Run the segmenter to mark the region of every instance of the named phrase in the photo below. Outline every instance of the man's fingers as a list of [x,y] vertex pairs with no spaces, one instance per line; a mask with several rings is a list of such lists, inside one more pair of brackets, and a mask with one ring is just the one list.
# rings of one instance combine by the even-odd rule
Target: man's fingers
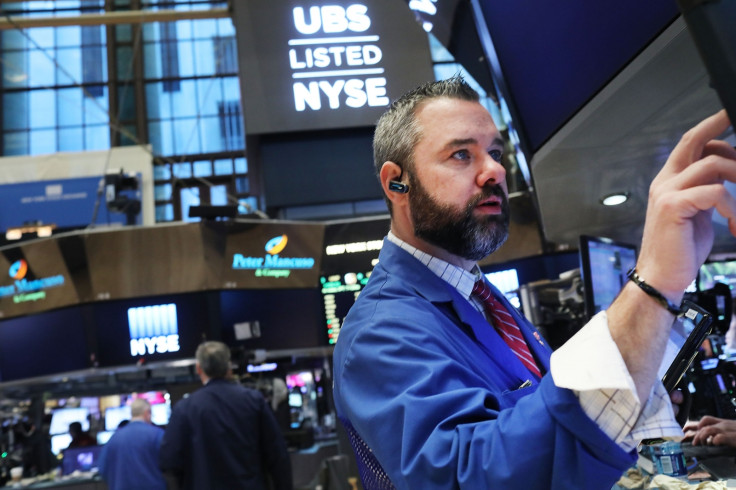
[[669,170],[678,173],[686,168],[692,163],[701,159],[708,142],[721,135],[731,125],[725,110],[722,110],[717,113],[703,120],[696,126],[684,134],[672,152],[665,166]]

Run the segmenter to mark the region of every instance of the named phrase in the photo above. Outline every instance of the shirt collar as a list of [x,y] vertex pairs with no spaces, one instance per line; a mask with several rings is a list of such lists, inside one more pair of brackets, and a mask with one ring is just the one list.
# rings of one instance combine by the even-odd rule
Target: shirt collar
[[465,298],[470,298],[473,287],[476,281],[483,277],[479,267],[476,263],[471,271],[466,270],[422,251],[402,240],[389,231],[387,237],[387,239],[407,252],[426,266],[435,274],[460,292]]

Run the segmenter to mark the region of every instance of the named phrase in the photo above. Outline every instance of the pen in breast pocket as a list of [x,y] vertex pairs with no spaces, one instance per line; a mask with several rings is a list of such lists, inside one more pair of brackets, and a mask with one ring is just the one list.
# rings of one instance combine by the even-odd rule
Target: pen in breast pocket
[[520,389],[528,387],[532,385],[532,384],[531,380],[527,380],[523,382],[517,389]]

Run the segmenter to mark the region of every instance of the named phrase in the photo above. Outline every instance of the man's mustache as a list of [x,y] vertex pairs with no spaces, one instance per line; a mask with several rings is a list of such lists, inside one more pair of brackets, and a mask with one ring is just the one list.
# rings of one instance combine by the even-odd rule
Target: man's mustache
[[490,185],[487,185],[482,188],[480,194],[471,199],[468,204],[469,209],[473,208],[483,201],[491,197],[499,197],[501,200],[501,205],[504,210],[508,209],[508,199],[502,188],[499,184],[494,184]]

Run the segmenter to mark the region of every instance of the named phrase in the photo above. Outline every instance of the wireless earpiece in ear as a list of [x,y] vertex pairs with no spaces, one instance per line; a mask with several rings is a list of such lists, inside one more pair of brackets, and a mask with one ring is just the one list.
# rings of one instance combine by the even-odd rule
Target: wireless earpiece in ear
[[389,190],[400,193],[408,193],[409,189],[409,185],[398,181],[392,180],[393,181],[389,181],[388,188]]

